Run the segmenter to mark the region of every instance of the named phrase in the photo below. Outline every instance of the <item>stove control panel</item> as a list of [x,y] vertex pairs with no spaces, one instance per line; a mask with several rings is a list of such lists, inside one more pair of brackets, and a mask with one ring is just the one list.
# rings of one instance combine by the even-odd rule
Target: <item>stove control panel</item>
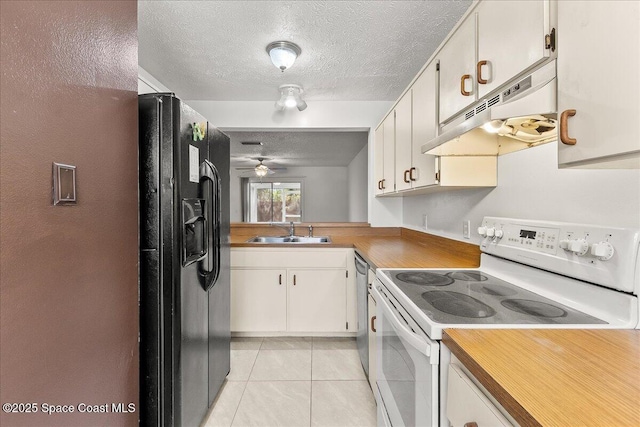
[[478,233],[483,237],[487,238],[492,238],[494,243],[496,243],[501,240],[501,244],[508,246],[517,247],[540,252],[555,254],[559,245],[558,237],[559,233],[559,229],[554,229],[542,227],[524,226],[519,226],[516,224],[494,224],[494,226],[482,226],[478,228]]
[[640,232],[637,230],[579,224],[491,217],[485,217],[478,231],[483,238],[480,248],[483,252],[597,284],[629,292],[640,293]]

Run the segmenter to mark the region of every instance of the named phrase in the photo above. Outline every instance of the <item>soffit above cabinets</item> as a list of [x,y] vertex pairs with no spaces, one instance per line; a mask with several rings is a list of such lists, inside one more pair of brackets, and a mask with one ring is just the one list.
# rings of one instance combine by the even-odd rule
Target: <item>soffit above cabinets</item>
[[[231,159],[232,167],[248,167],[257,165],[256,158],[264,158],[267,165],[275,165],[287,167],[338,166],[348,166],[353,159],[368,143],[368,132],[355,132],[283,131],[224,131],[229,135],[231,142]],[[242,145],[242,141],[260,141],[264,145]]]
[[[273,101],[277,98],[279,85],[286,83],[300,84],[305,90],[305,100],[350,101],[395,100],[435,50],[472,3],[468,0],[443,0],[437,1],[203,1],[192,2],[172,1],[138,1],[139,65],[185,99],[227,101]],[[273,66],[264,48],[275,40],[288,40],[300,45],[302,53],[291,68],[282,73]]]

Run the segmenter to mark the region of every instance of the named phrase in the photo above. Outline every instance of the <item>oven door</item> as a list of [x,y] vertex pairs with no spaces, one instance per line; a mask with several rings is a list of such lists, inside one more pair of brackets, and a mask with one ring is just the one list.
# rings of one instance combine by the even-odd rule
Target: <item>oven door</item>
[[381,401],[378,425],[391,427],[414,426],[434,427],[439,425],[438,373],[439,351],[439,344],[431,340],[427,336],[380,282],[376,281],[373,291],[377,300],[377,351],[378,355],[377,374],[377,385]]

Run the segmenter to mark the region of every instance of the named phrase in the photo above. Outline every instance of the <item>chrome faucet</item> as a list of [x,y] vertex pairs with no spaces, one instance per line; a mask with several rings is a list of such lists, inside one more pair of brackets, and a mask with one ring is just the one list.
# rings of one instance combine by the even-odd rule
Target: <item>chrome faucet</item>
[[313,237],[313,226],[311,225],[310,224],[308,228],[309,234],[308,236],[310,237]]
[[295,226],[293,221],[288,222],[290,223],[282,222],[283,223],[272,222],[268,223],[272,226],[279,227],[283,227],[281,228],[287,227],[289,231],[289,237],[294,237],[295,233]]

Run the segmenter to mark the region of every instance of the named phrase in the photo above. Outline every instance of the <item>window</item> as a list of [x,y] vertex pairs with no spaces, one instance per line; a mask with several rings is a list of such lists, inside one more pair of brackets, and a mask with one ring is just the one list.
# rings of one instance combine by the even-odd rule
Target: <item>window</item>
[[248,182],[248,209],[246,210],[249,215],[249,222],[302,222],[302,187],[301,182]]

